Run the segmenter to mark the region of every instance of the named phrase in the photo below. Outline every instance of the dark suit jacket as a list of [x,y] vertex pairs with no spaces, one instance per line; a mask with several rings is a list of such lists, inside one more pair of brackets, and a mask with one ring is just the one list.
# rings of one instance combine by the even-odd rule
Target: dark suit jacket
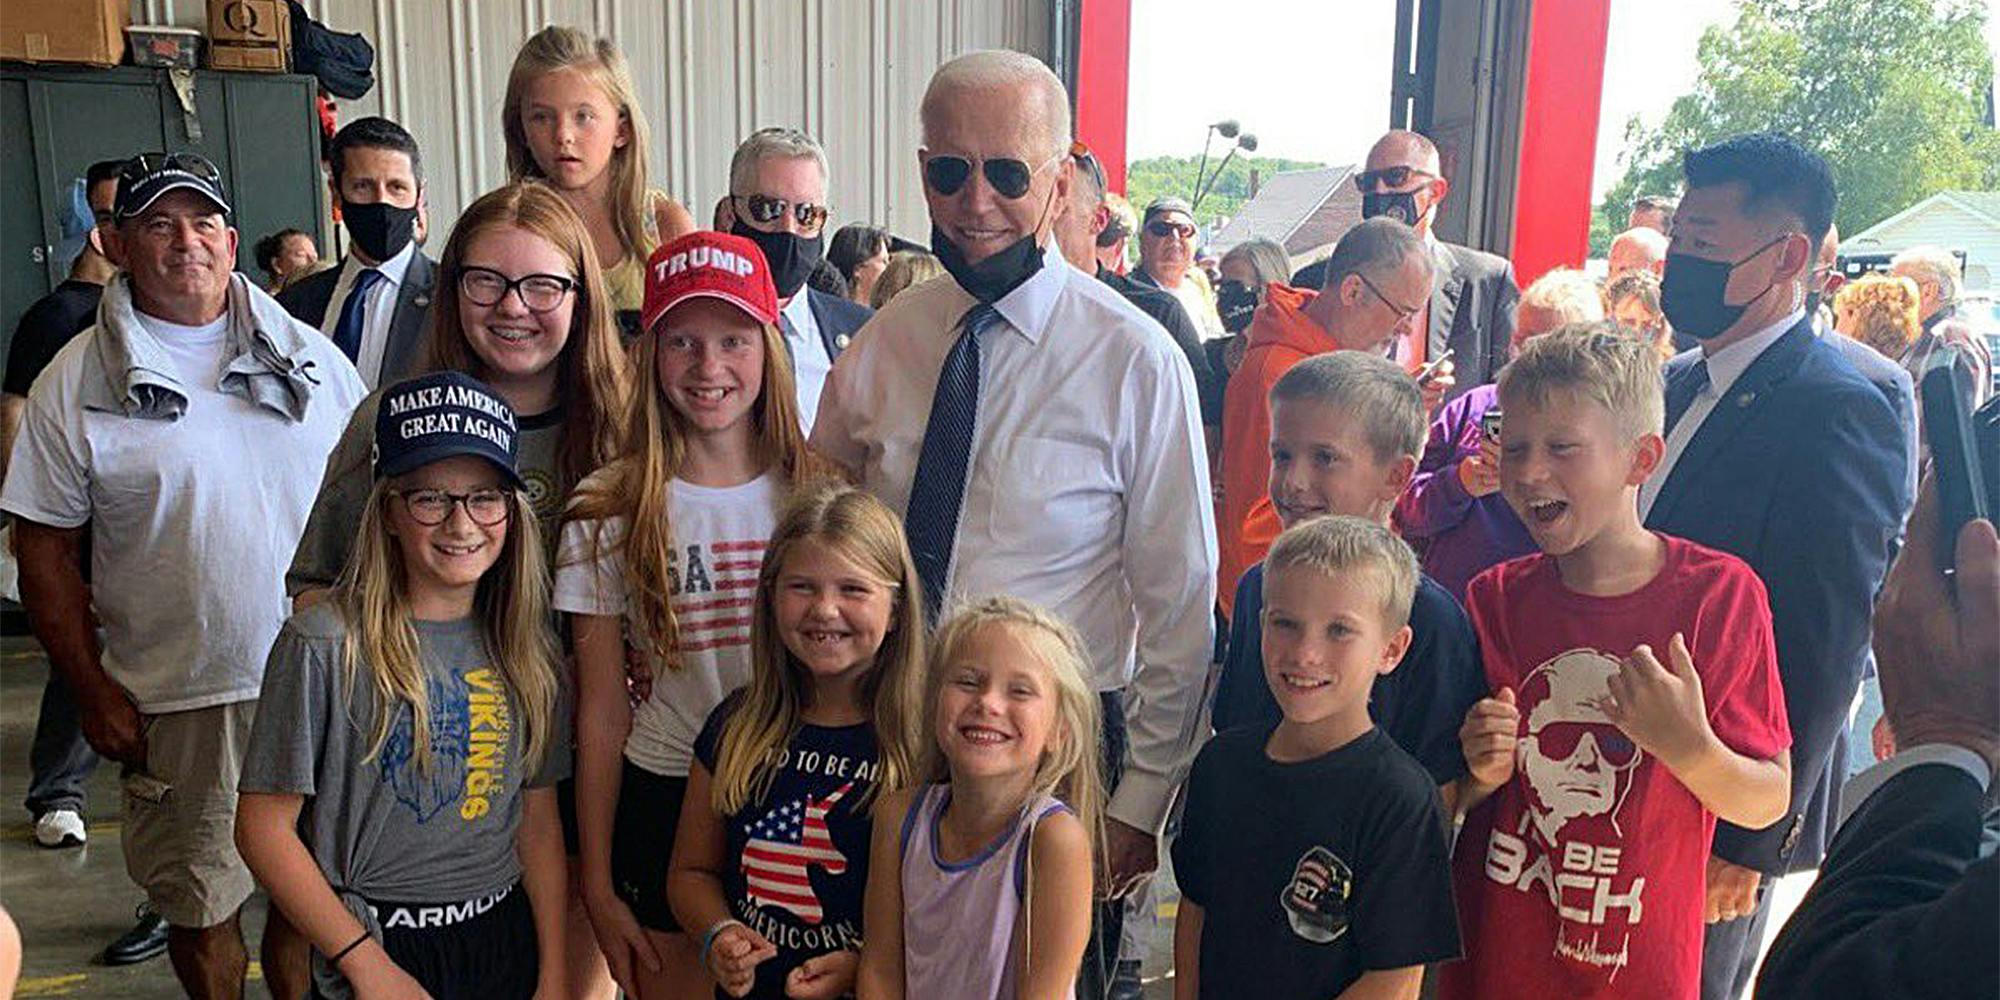
[[[413,254],[400,287],[379,374],[372,385],[377,388],[390,385],[415,373],[424,360],[424,347],[436,273],[436,264],[419,250]],[[301,280],[280,294],[277,299],[292,316],[316,329],[321,327],[344,265],[330,268]]]
[[844,298],[807,287],[802,293],[808,295],[808,305],[830,360],[836,359],[851,341],[854,335],[873,314],[874,310]]
[[[1220,426],[1226,379],[1217,377],[1199,333],[1177,298],[1156,285],[1117,274],[1099,266],[1095,276],[1160,324],[1186,356],[1194,373],[1204,426]],[[1135,274],[1144,274],[1143,270],[1135,270]]]
[[[1647,518],[1647,527],[1732,553],[1745,560],[1767,585],[1793,743],[1791,802],[1788,817],[1759,832],[1718,823],[1713,850],[1726,860],[1770,874],[1813,867],[1825,851],[1828,813],[1837,799],[1842,768],[1829,766],[1868,655],[1872,604],[1911,498],[1907,477],[1908,440],[1888,397],[1801,321],[1751,363],[1695,434],[1665,480]],[[1667,364],[1668,385],[1686,376],[1699,356],[1688,352]]]
[[2000,996],[2000,952],[1994,945],[1995,928],[2000,925],[2000,855],[1977,859],[1982,833],[1983,794],[1972,776],[1948,764],[1920,764],[1894,776],[1874,792],[1838,831],[1819,877],[1777,937],[1764,962],[1755,991],[1757,998],[1829,1000],[1844,998],[1964,998]]
[[[1448,349],[1455,350],[1453,361],[1456,384],[1448,399],[1495,380],[1508,359],[1515,326],[1515,310],[1520,294],[1509,259],[1461,245],[1438,240],[1432,244],[1433,281],[1429,307],[1426,357],[1435,359]],[[1327,261],[1318,261],[1297,271],[1290,282],[1294,287],[1318,291],[1324,284]]]

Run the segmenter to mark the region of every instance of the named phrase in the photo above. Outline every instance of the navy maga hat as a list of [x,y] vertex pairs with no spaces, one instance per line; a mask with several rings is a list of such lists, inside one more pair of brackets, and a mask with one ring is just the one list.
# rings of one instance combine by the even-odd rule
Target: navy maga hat
[[375,421],[374,474],[377,478],[401,475],[446,458],[467,455],[484,458],[503,471],[512,487],[524,487],[517,470],[518,428],[515,414],[509,405],[479,380],[460,372],[448,371],[419,376],[398,383],[383,393]]

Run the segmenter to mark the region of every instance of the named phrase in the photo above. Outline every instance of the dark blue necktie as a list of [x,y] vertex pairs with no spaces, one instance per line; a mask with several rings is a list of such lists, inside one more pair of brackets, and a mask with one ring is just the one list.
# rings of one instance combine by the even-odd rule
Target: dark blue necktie
[[980,333],[1001,317],[992,306],[982,303],[969,310],[961,320],[959,335],[944,360],[933,399],[906,514],[906,533],[923,587],[927,620],[936,623],[943,600],[966,485],[978,406],[981,375]]
[[1705,359],[1698,359],[1694,364],[1678,373],[1677,377],[1671,380],[1666,390],[1666,412],[1665,431],[1670,434],[1700,393],[1709,386],[1710,381]]
[[357,272],[356,279],[343,305],[335,331],[334,339],[336,344],[349,360],[358,362],[358,356],[366,320],[365,312],[367,300],[373,288],[386,277],[378,270],[373,268],[363,268]]

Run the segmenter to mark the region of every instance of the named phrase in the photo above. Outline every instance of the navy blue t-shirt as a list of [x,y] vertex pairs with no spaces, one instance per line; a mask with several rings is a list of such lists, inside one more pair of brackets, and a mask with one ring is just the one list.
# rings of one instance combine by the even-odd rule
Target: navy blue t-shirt
[[[1397,669],[1375,681],[1370,700],[1370,715],[1377,726],[1420,763],[1440,786],[1460,776],[1467,770],[1457,736],[1468,709],[1487,693],[1476,634],[1463,608],[1441,585],[1420,573],[1410,615],[1411,645]],[[1250,568],[1239,581],[1228,642],[1211,717],[1217,732],[1250,725],[1273,726],[1282,715],[1263,674],[1260,618],[1263,605],[1263,563]]]
[[[724,820],[727,835],[723,871],[724,895],[732,915],[777,946],[777,956],[760,964],[750,998],[784,998],[784,980],[791,970],[815,955],[859,948],[872,823],[869,812],[878,775],[878,745],[872,723],[838,727],[802,726],[785,751],[765,795]],[[694,745],[695,757],[714,775],[724,726],[744,698],[742,688],[729,695],[709,716]]]

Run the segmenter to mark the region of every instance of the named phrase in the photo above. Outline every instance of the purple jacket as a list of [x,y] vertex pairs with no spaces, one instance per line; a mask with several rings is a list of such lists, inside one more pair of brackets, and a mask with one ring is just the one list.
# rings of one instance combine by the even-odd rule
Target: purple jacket
[[1463,602],[1468,581],[1489,566],[1538,551],[1524,526],[1498,491],[1477,499],[1467,492],[1458,474],[1459,463],[1482,447],[1482,417],[1497,406],[1497,388],[1487,383],[1443,404],[1431,424],[1421,463],[1394,512],[1402,532],[1422,554],[1423,571]]

